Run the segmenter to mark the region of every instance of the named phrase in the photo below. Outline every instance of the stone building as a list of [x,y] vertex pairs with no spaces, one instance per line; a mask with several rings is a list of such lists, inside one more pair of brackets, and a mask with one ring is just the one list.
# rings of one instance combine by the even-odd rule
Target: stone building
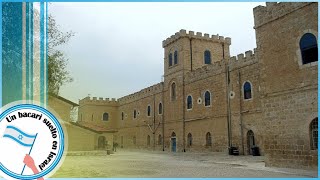
[[228,152],[229,147],[237,147],[241,154],[247,155],[252,154],[252,147],[259,147],[260,153],[266,157],[266,166],[316,168],[318,160],[317,152],[318,146],[318,121],[317,117],[318,109],[317,98],[318,76],[318,52],[317,48],[318,30],[318,4],[309,2],[286,2],[276,3],[270,2],[263,6],[254,7],[254,27],[256,31],[257,47],[252,51],[247,51],[243,54],[231,57],[230,52],[231,38],[197,32],[181,30],[162,42],[164,50],[164,81],[118,99],[119,100],[87,97],[79,101],[78,125],[93,125],[106,128],[112,135],[112,140],[116,142],[123,148],[136,148],[169,151],[213,151]]
[[50,94],[48,100],[48,104],[50,108],[51,112],[53,112],[60,121],[61,124],[66,133],[65,134],[67,141],[68,146],[67,151],[89,151],[103,149],[107,149],[105,148],[111,149],[113,142],[113,135],[115,131],[109,129],[109,128],[97,125],[98,124],[82,123],[81,124],[73,122],[72,117],[72,113],[79,105],[69,100],[57,95]]

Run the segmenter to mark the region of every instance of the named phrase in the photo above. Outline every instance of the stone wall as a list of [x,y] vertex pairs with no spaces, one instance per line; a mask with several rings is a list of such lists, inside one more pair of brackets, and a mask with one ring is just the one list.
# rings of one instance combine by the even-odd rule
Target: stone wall
[[263,112],[265,131],[264,129],[264,134],[266,154],[266,165],[269,166],[291,167],[298,168],[317,168],[318,158],[318,150],[311,150],[310,128],[310,124],[313,119],[317,117],[318,112],[317,95],[317,89],[305,89],[283,93],[276,94],[263,98]]
[[[116,129],[119,118],[118,108],[120,103],[113,98],[112,99],[106,98],[106,99],[94,97],[93,98],[87,97],[83,99],[79,101],[78,118],[79,123],[84,122],[89,123],[87,122],[92,123],[98,126],[102,126],[106,127],[110,130]],[[107,121],[103,121],[103,115],[104,113],[108,113],[109,117]]]
[[70,112],[75,106],[76,105],[71,104],[60,99],[55,96],[49,95],[48,101],[48,105],[51,109],[57,113],[60,118],[60,120],[67,121],[71,121]]
[[303,65],[300,61],[301,55],[299,44],[301,37],[306,33],[313,33],[317,38],[318,24],[318,3],[284,3],[267,3],[266,7],[261,6],[254,9],[256,35],[257,35],[258,58],[260,62],[261,89],[263,113],[262,114],[263,121],[261,123],[265,128],[263,129],[266,160],[266,165],[271,166],[313,168],[317,168],[317,152],[310,149],[310,122],[317,117],[318,109],[317,99],[318,77],[318,69],[317,62]]
[[97,146],[98,141],[97,138],[97,134],[88,130],[78,127],[69,123],[65,123],[62,125],[64,125],[67,139],[68,151],[88,151],[95,150]]

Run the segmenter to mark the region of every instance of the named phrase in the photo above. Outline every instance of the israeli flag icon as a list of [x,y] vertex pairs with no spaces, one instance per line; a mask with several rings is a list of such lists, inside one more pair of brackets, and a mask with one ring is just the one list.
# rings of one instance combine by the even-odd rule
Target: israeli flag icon
[[35,135],[28,134],[24,132],[20,129],[16,127],[12,126],[7,126],[4,133],[3,137],[5,138],[9,138],[21,145],[24,146],[28,147],[32,147],[36,138],[37,134]]

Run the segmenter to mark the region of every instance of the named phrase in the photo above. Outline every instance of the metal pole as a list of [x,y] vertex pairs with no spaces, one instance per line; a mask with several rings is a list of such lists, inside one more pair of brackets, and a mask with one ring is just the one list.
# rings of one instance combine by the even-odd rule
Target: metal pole
[[193,70],[193,58],[192,55],[193,57],[192,50],[193,52],[192,47],[192,38],[188,39],[190,40],[190,67],[192,72]]
[[[32,145],[30,150],[28,154],[30,155],[31,152],[33,148],[34,143],[37,137],[38,132],[35,136],[35,138]],[[21,173],[21,176],[23,174],[26,164],[25,164]]]
[[230,125],[230,112],[229,114],[230,109],[228,108],[230,108],[229,103],[230,99],[229,98],[229,70],[227,62],[226,64],[226,90],[227,106],[227,122],[228,132],[227,130],[228,134],[228,147],[230,150],[231,144],[231,140]]
[[242,155],[244,155],[244,145],[243,130],[243,126],[242,111],[242,106],[241,99],[242,101],[241,85],[241,76],[240,69],[238,73],[239,89],[239,102],[240,116],[239,114],[240,118],[240,122],[241,134],[241,139],[242,151]]
[[156,127],[155,123],[155,93],[153,97],[154,97],[153,101],[154,99],[154,101],[153,105],[154,103],[153,108],[154,106],[153,111],[153,150],[155,150],[156,143],[155,134],[156,129],[155,125]]
[[182,97],[183,101],[183,152],[186,152],[185,147],[186,146],[185,143],[185,91],[184,76],[184,71],[183,73],[183,99]]
[[162,148],[163,152],[165,150],[164,147],[165,149],[164,140],[164,136],[165,138],[164,131],[164,119],[165,113],[164,115],[165,111],[164,94],[164,84],[162,81],[162,113],[161,117],[162,123]]
[[229,119],[229,128],[230,130],[229,129],[230,133],[230,147],[232,147],[232,124],[231,120],[232,122],[231,109],[230,94],[230,77],[229,66],[227,67],[228,73],[228,108],[229,112],[228,110],[229,116],[228,115]]

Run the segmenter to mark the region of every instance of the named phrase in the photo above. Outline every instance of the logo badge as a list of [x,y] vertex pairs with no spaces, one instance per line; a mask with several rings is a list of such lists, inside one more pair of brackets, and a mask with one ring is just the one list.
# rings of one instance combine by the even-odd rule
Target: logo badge
[[4,111],[0,116],[0,168],[1,172],[0,176],[11,179],[37,179],[43,177],[52,172],[61,160],[64,150],[64,135],[63,130],[59,122],[55,116],[43,107],[31,104],[21,104],[12,107]]

